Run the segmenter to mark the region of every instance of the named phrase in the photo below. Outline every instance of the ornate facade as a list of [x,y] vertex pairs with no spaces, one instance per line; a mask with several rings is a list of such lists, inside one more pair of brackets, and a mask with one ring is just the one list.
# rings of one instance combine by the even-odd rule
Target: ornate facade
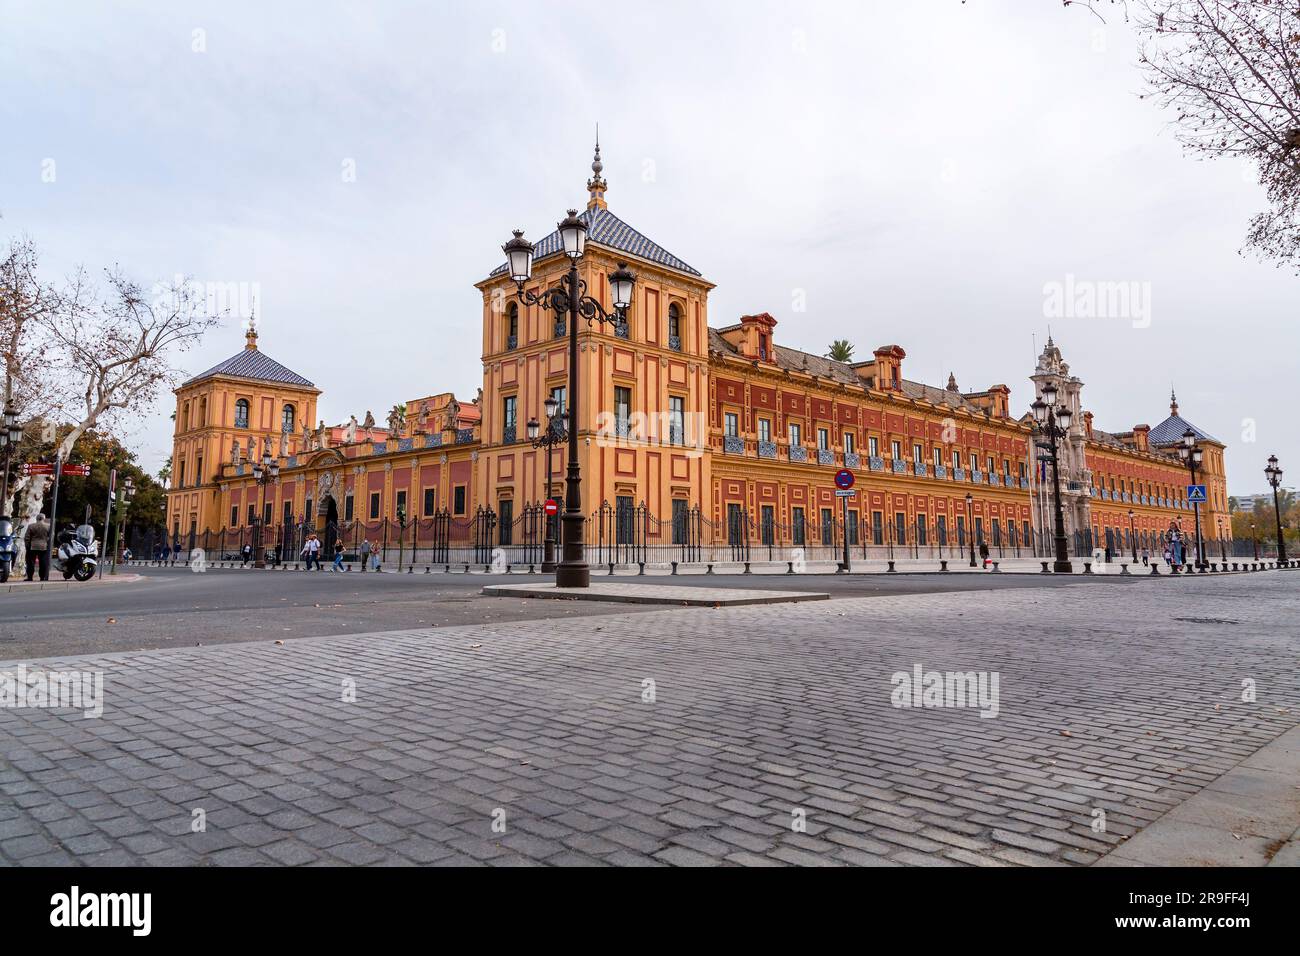
[[[664,541],[678,538],[685,515],[712,526],[714,542],[742,535],[754,546],[816,546],[842,541],[916,550],[965,547],[973,539],[1031,554],[1035,530],[1052,530],[1028,416],[1014,416],[1008,385],[963,393],[952,375],[944,388],[916,382],[904,376],[905,349],[884,344],[867,361],[839,362],[780,344],[777,318],[762,312],[717,329],[708,325],[709,280],[610,212],[598,148],[586,205],[587,252],[579,266],[589,294],[610,303],[607,275],[621,262],[636,272],[635,300],[622,327],[584,326],[579,335],[582,392],[570,438],[579,444],[584,509],[651,515]],[[562,494],[566,448],[553,449],[548,488],[546,454],[526,440],[528,419],[546,420],[542,401],[552,394],[568,412],[568,330],[549,311],[522,303],[502,266],[475,285],[482,295],[482,389],[471,403],[444,393],[397,406],[386,420],[308,429],[320,393],[312,383],[263,356],[251,331],[246,350],[177,389],[177,429],[169,517],[171,533],[247,527],[258,514],[268,524],[308,523],[326,533],[342,525],[446,514],[458,519],[489,510],[503,543],[528,505]],[[1191,514],[1184,508],[1186,471],[1170,453],[1171,435],[1186,426],[1176,412],[1158,427],[1110,435],[1095,429],[1080,404],[1081,385],[1050,340],[1031,378],[1036,388],[1052,380],[1077,414],[1061,462],[1069,531],[1105,537],[1127,527],[1130,506],[1139,530],[1158,531]],[[569,267],[555,232],[536,243],[532,291],[544,289]],[[1225,506],[1222,445],[1203,435],[1212,501],[1206,527]],[[283,464],[278,481],[263,489],[251,480],[251,460],[266,446]],[[843,467],[855,471],[858,495],[844,508],[834,494],[834,474]]]

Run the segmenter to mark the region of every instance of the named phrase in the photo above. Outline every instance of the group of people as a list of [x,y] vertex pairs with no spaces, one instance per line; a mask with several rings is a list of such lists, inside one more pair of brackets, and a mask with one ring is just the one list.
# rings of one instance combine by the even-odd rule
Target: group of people
[[[300,553],[305,565],[305,570],[324,570],[321,558],[325,547],[318,534],[313,531],[307,535]],[[364,540],[360,543],[361,570],[381,571],[381,550],[378,543]],[[336,541],[333,548],[332,572],[345,572],[351,569],[343,562],[346,551],[342,541]],[[254,557],[253,546],[246,542],[241,549],[241,565],[247,565]]]

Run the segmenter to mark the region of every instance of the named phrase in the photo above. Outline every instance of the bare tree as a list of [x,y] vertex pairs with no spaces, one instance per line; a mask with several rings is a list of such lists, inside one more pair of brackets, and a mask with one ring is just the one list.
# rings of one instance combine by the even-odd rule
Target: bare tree
[[1251,219],[1244,247],[1261,258],[1300,271],[1300,4],[1293,0],[1141,0],[1129,6],[1141,42],[1140,60],[1151,93],[1161,105],[1175,112],[1177,137],[1193,155],[1203,158],[1234,158],[1253,163],[1266,193],[1268,208]]

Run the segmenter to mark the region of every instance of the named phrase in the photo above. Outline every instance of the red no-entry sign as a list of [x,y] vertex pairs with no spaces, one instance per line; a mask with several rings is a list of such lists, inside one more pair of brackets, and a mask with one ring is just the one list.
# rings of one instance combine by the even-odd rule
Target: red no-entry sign
[[842,490],[846,490],[852,488],[855,482],[855,477],[852,471],[846,468],[838,471],[835,476],[835,483],[837,487]]
[[544,511],[547,516],[553,516],[557,515],[559,510],[558,503],[555,499],[548,499],[544,505]]

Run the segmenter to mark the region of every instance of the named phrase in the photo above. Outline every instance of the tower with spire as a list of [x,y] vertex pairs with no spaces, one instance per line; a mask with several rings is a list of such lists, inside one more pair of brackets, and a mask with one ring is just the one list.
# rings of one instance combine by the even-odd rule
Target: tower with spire
[[589,210],[597,208],[604,209],[608,207],[605,198],[607,183],[602,174],[603,170],[599,140],[599,129],[597,124],[595,149],[591,168],[593,175],[587,182],[587,186],[589,193],[589,200],[587,206]]

